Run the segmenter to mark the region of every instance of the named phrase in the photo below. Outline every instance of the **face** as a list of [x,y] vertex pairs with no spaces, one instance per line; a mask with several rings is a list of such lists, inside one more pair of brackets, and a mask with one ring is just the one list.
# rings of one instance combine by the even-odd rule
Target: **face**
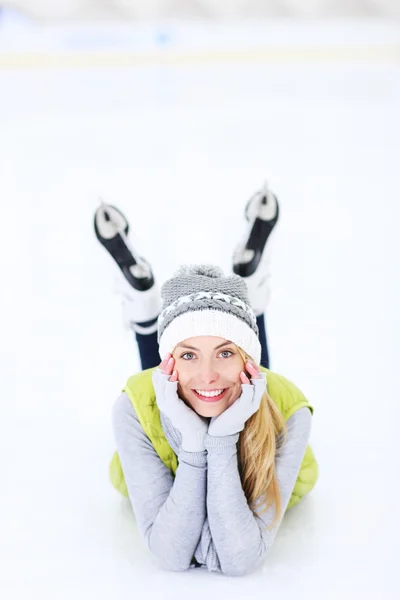
[[[241,386],[240,373],[244,368],[244,363],[235,344],[221,337],[209,336],[199,336],[186,339],[177,345],[172,354],[175,361],[175,368],[178,373],[178,392],[180,397],[200,415],[206,417],[214,417],[219,415],[238,399],[242,391]],[[217,397],[207,397],[198,393],[222,391]]]

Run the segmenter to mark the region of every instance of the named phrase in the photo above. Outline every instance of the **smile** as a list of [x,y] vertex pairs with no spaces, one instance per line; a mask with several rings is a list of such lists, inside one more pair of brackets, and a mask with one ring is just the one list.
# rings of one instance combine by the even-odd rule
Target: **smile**
[[196,397],[201,400],[201,401],[210,403],[211,402],[217,402],[221,400],[225,394],[228,388],[225,388],[219,395],[215,396],[205,396],[200,394],[195,391],[197,390],[192,390]]

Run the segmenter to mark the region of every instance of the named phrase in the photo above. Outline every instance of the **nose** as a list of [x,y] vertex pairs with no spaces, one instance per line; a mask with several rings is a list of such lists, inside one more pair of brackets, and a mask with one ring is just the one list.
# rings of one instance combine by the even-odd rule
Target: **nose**
[[219,377],[219,374],[215,367],[212,363],[204,363],[201,368],[200,379],[205,385],[209,386],[218,381]]

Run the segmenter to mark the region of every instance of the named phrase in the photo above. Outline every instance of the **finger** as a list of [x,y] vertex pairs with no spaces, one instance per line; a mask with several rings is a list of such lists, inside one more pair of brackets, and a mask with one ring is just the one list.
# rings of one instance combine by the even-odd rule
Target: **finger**
[[165,369],[165,373],[169,375],[172,374],[172,373],[174,369],[175,361],[173,357],[171,356],[167,362],[166,368]]
[[247,361],[246,364],[246,368],[252,377],[257,377],[260,372],[259,368],[253,363],[249,361]]
[[240,374],[240,379],[243,384],[250,384],[250,381],[244,372],[245,371],[241,371]]
[[168,361],[171,356],[171,354],[169,353],[165,355],[162,361],[159,366],[159,369],[163,371],[166,366]]
[[171,377],[169,381],[173,383],[174,382],[178,381],[178,374],[176,370],[174,370]]
[[166,363],[161,363],[160,367],[159,367],[162,372],[167,375],[171,375],[171,374],[173,371],[174,365],[174,361],[173,357],[170,357]]

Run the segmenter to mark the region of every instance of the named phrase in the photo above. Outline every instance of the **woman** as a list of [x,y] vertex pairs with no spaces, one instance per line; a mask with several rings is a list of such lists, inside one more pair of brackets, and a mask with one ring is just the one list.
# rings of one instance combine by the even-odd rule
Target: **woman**
[[[244,575],[255,568],[271,546],[286,509],[296,503],[314,486],[317,476],[317,466],[308,442],[310,432],[312,408],[304,396],[292,383],[262,366],[262,356],[267,357],[265,331],[259,329],[261,315],[256,316],[249,300],[249,289],[244,278],[237,275],[225,276],[217,266],[182,267],[161,288],[162,305],[160,314],[155,316],[158,347],[141,355],[145,364],[151,354],[154,362],[129,379],[113,410],[113,427],[118,451],[112,461],[110,473],[114,486],[130,499],[141,536],[165,568],[180,572],[196,565],[228,575]],[[145,337],[143,330],[154,328],[153,318],[139,323],[136,311],[135,322],[141,329],[137,336]],[[127,264],[117,260],[123,273]],[[96,234],[101,234],[98,219]],[[263,247],[258,264],[262,264]],[[138,349],[144,349],[142,338]],[[136,264],[144,260],[135,257]],[[250,229],[254,227],[254,214]]]

